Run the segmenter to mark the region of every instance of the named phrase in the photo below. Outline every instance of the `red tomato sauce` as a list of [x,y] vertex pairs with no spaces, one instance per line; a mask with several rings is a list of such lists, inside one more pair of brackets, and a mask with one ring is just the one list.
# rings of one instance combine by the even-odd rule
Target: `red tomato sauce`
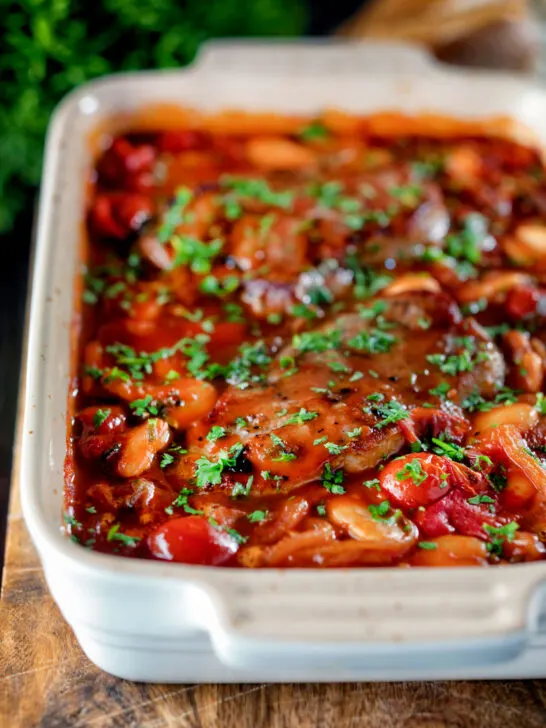
[[382,136],[371,133],[365,119],[337,132],[319,118],[282,134],[232,134],[194,130],[133,132],[115,137],[96,163],[87,213],[89,248],[82,298],[83,322],[65,469],[65,525],[71,538],[89,549],[128,556],[192,564],[237,567],[300,567],[489,565],[543,559],[546,551],[546,402],[543,398],[546,346],[546,179],[539,151],[507,140],[478,136]]

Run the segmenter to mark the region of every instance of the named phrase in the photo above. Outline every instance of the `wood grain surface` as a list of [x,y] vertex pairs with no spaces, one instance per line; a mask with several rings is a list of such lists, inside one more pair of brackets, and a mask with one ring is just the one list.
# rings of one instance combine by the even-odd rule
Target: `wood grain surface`
[[289,685],[151,685],[127,682],[107,675],[91,664],[82,652],[48,592],[40,564],[22,520],[17,490],[14,486],[11,498],[3,589],[0,606],[0,728],[251,728],[543,728],[546,724],[546,681]]

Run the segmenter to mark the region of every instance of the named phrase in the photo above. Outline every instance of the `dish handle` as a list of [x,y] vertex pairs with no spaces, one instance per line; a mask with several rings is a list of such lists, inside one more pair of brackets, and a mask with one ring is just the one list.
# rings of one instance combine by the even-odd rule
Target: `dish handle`
[[539,630],[545,593],[544,583],[534,570],[527,572],[520,565],[521,572],[510,576],[483,574],[481,569],[407,570],[347,572],[332,574],[296,571],[283,573],[273,589],[266,589],[267,574],[253,572],[256,581],[245,590],[229,587],[210,595],[217,619],[214,625],[207,625],[216,654],[226,664],[240,668],[296,669],[311,665],[317,668],[337,666],[341,680],[344,672],[368,666],[381,670],[433,669],[440,659],[443,667],[452,668],[495,664],[516,658]]
[[422,47],[414,44],[371,40],[363,42],[331,39],[283,40],[258,41],[241,39],[236,41],[226,40],[215,40],[203,44],[193,66],[193,72],[199,73],[230,74],[244,73],[264,75],[270,72],[278,74],[284,70],[291,78],[308,75],[326,77],[335,77],[341,74],[356,75],[368,72],[405,73],[429,73],[437,67],[435,59]]

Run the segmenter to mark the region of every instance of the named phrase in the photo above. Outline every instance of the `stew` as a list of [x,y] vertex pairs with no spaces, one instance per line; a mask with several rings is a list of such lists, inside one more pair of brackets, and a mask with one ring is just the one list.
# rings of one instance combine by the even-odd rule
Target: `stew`
[[227,133],[198,130],[129,132],[115,137],[97,161],[92,179],[88,213],[89,253],[84,276],[78,369],[70,396],[74,414],[69,424],[64,519],[69,537],[88,548],[127,556],[231,567],[297,567],[490,565],[543,559],[546,552],[546,399],[543,394],[546,360],[546,177],[539,150],[493,136],[405,134],[375,134],[363,119],[344,132],[318,119],[295,126],[291,133]]

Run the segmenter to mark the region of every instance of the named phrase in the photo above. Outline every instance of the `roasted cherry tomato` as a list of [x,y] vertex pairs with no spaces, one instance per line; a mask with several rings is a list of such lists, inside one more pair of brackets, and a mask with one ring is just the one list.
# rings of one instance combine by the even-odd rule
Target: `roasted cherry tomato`
[[154,558],[161,560],[192,564],[207,565],[220,565],[229,560],[238,549],[238,544],[232,536],[216,527],[200,516],[187,516],[168,521],[149,535],[148,546]]

